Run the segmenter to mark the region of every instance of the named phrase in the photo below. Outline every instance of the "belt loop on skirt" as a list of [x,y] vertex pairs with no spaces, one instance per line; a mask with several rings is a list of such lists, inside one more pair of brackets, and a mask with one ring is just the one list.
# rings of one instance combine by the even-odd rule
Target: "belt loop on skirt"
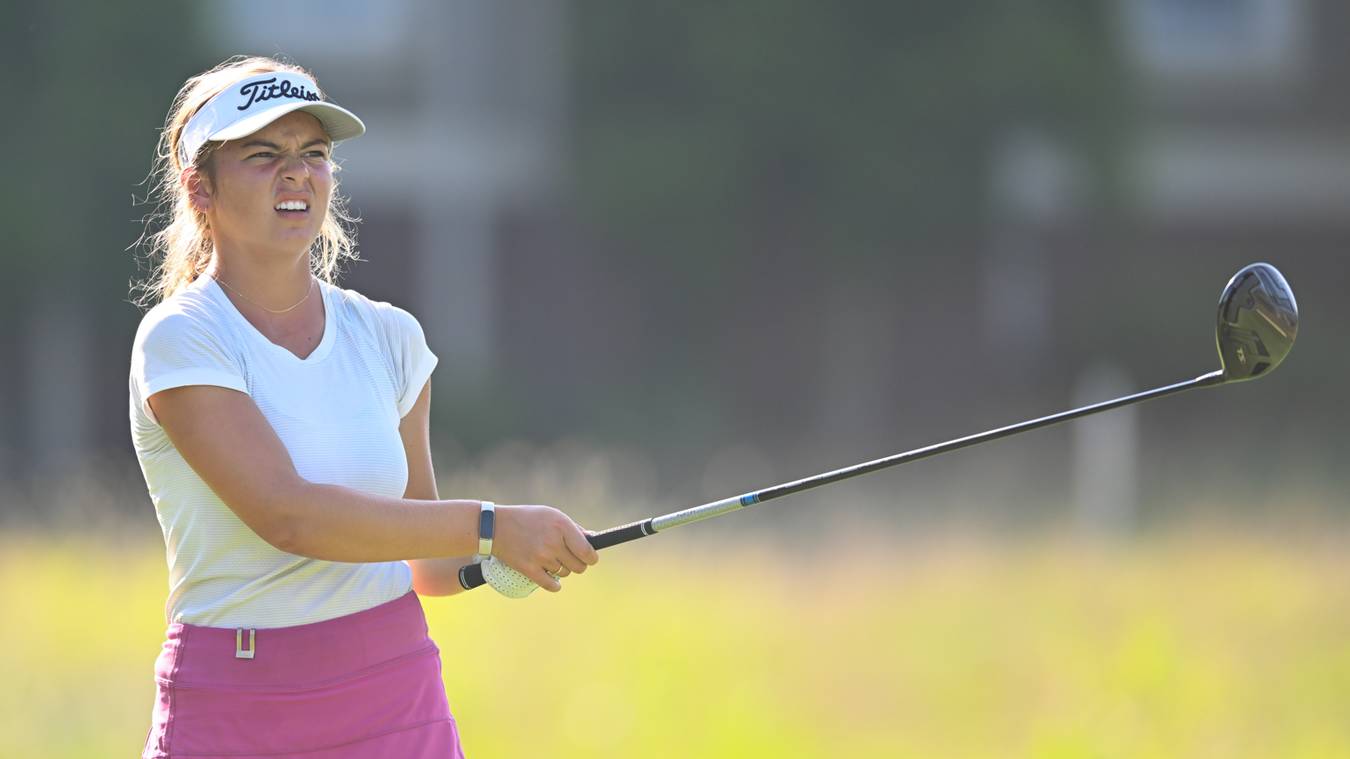
[[248,629],[249,639],[247,650],[243,648],[243,638],[244,628],[236,628],[236,643],[235,658],[240,659],[254,659],[256,650],[256,629]]

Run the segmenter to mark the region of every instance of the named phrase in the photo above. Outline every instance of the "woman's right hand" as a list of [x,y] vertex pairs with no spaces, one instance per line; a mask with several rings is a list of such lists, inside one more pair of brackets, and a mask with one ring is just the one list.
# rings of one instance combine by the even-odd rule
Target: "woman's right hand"
[[523,574],[539,586],[551,592],[561,590],[561,584],[551,573],[560,577],[573,573],[582,573],[589,566],[598,562],[598,554],[588,541],[581,527],[558,509],[540,505],[497,505],[492,555]]

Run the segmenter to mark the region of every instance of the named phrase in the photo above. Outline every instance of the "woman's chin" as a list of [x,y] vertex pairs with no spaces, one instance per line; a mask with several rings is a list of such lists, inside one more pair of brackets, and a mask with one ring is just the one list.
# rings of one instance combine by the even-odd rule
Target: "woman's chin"
[[290,244],[308,246],[319,234],[320,230],[319,225],[311,223],[302,224],[286,223],[276,226],[269,237],[274,241],[281,244]]

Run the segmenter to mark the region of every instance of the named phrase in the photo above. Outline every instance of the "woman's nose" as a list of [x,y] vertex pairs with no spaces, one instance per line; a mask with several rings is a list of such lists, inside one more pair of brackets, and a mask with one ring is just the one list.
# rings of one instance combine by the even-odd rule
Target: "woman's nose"
[[309,173],[309,166],[300,154],[292,153],[288,153],[283,156],[282,171],[284,177],[290,179],[302,179],[307,177]]

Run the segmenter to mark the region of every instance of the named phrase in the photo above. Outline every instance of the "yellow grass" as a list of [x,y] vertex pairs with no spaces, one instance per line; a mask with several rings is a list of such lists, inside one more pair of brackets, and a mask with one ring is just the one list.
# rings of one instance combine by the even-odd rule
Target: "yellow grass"
[[[521,603],[481,590],[463,597],[422,599],[443,656],[447,689],[470,757],[836,756],[841,757],[1350,757],[1350,540],[1335,536],[1281,537],[1191,530],[1122,544],[1100,544],[1060,537],[978,538],[853,542],[854,554],[820,552],[804,575],[801,556],[781,547],[734,551],[725,544],[674,535],[608,552],[601,565],[557,596],[540,593]],[[159,545],[9,537],[0,541],[0,592],[6,600],[0,630],[0,757],[105,757],[137,755],[149,723],[153,663],[163,631],[164,569]]]

